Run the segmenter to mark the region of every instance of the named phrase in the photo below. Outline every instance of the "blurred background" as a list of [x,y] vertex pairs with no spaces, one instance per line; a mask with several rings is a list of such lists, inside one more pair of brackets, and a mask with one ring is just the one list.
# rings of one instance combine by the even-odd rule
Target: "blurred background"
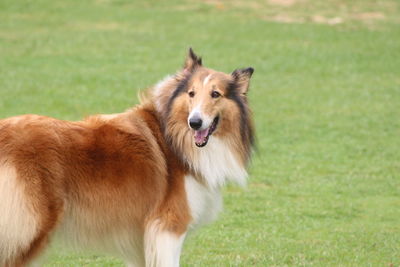
[[[150,86],[181,67],[187,50],[190,46],[202,57],[205,66],[228,73],[237,68],[252,66],[255,70],[249,95],[256,122],[258,145],[250,171],[249,184],[244,190],[231,185],[224,191],[225,209],[218,221],[188,238],[183,251],[182,266],[400,266],[400,0],[205,0],[138,1],[118,0],[53,1],[49,0],[0,0],[0,116],[4,117],[27,113],[35,113],[66,119],[77,120],[89,114],[120,112],[138,103],[137,92]],[[124,266],[119,260],[90,253],[68,253],[56,247],[49,253],[46,266]]]

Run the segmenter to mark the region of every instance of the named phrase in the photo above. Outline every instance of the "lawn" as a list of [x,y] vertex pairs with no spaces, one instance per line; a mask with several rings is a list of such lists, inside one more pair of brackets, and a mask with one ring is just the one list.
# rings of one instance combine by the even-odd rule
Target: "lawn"
[[[400,266],[400,1],[396,0],[316,0],[198,1],[192,0],[152,1],[107,0],[67,1],[35,0],[0,0],[0,117],[29,113],[34,113],[76,120],[89,114],[120,112],[136,104],[138,91],[152,85],[181,66],[187,47],[192,46],[203,58],[206,66],[228,72],[240,67],[253,66],[255,70],[249,95],[256,122],[258,145],[250,171],[249,185],[246,189],[230,186],[224,191],[225,209],[218,221],[190,236],[185,244],[181,262],[185,266]],[[67,253],[57,246],[50,251],[46,266],[124,266],[121,261],[100,255]]]

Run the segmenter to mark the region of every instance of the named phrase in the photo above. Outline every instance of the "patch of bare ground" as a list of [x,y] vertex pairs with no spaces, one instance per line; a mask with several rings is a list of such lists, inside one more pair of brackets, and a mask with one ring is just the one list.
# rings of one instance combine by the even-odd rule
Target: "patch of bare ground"
[[353,14],[352,17],[357,20],[366,21],[378,20],[382,20],[385,19],[385,15],[383,13],[379,12],[367,12],[363,13]]
[[217,10],[224,10],[233,9],[237,10],[239,14],[248,15],[250,11],[256,16],[263,20],[281,23],[310,23],[332,25],[336,25],[357,22],[369,26],[382,22],[389,21],[396,23],[400,23],[400,18],[397,18],[396,12],[400,7],[400,2],[393,0],[382,0],[378,2],[371,0],[356,0],[352,1],[336,0],[318,0],[258,0],[251,1],[241,0],[204,0],[204,3],[214,6]]
[[315,23],[324,24],[333,25],[340,24],[344,22],[344,19],[340,17],[336,17],[330,18],[320,15],[314,15],[312,16],[311,17],[311,21]]
[[291,6],[300,1],[296,0],[268,0],[268,3],[272,5],[287,6],[285,7]]

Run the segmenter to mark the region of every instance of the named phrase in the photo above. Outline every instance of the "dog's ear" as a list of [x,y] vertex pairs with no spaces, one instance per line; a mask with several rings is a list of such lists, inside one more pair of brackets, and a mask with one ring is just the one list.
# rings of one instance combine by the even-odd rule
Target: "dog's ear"
[[193,72],[194,69],[202,65],[202,61],[201,57],[199,57],[193,52],[192,48],[189,48],[189,49],[184,65],[184,72],[189,72],[189,73]]
[[237,69],[231,73],[232,76],[237,89],[238,90],[240,94],[244,94],[245,95],[247,93],[249,86],[250,79],[254,71],[254,69],[250,67],[248,68],[241,69]]

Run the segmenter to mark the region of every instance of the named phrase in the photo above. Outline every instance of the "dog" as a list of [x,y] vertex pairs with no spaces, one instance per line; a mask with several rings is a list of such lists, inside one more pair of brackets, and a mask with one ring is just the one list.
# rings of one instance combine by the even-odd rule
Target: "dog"
[[244,185],[247,178],[247,168],[254,145],[254,130],[251,111],[246,97],[253,68],[238,69],[228,74],[204,67],[201,58],[189,49],[183,68],[146,91],[139,105],[122,113],[116,114],[91,116],[81,121],[65,121],[38,115],[26,115],[0,120],[0,267],[25,266],[37,260],[51,240],[59,238],[74,248],[89,248],[110,253],[123,259],[130,266],[178,266],[182,246],[187,233],[215,219],[222,206],[221,187],[228,182]]

